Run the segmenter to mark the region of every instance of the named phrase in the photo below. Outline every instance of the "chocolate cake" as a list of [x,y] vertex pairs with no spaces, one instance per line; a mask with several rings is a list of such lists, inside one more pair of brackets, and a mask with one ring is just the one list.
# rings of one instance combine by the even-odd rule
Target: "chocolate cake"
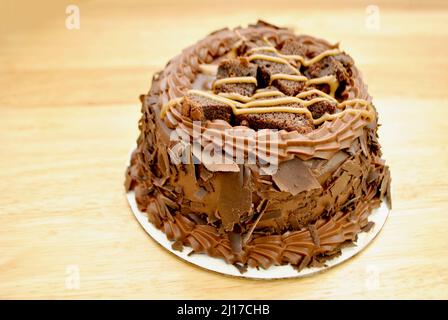
[[356,240],[358,234],[370,228],[369,215],[385,199],[390,205],[390,174],[381,153],[377,135],[378,115],[353,59],[336,45],[310,36],[296,34],[291,30],[259,21],[255,25],[215,31],[168,62],[165,68],[154,75],[150,92],[142,97],[142,114],[139,124],[140,134],[127,171],[125,185],[127,191],[134,190],[138,208],[147,214],[149,221],[166,234],[176,250],[189,250],[222,259],[242,270],[248,267],[267,268],[277,265],[289,264],[299,269],[319,264],[339,253],[344,246]]

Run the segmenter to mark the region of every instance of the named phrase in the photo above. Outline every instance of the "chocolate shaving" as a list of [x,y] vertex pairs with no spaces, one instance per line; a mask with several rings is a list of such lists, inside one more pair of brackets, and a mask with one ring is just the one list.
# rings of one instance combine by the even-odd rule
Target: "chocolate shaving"
[[348,160],[350,161],[345,161],[343,165],[342,164],[342,169],[348,172],[350,175],[355,176],[360,176],[362,173],[362,171],[358,163],[357,163],[353,160]]
[[337,179],[335,183],[330,189],[331,193],[332,193],[333,197],[337,197],[339,195],[344,191],[347,186],[349,181],[350,181],[351,177],[347,172],[343,172],[341,176]]
[[247,272],[247,265],[244,265],[240,263],[236,263],[232,265],[235,266],[241,274],[245,274],[243,273]]
[[233,231],[229,233],[229,238],[232,251],[236,254],[238,254],[242,252],[242,246],[243,248],[241,234]]
[[367,225],[360,229],[364,232],[368,232],[374,227],[375,223],[371,221],[370,220],[367,224]]
[[133,189],[133,186],[134,180],[131,176],[130,173],[130,169],[129,167],[126,171],[125,178],[125,182],[124,184],[126,192],[127,192]]
[[183,250],[183,245],[181,241],[174,241],[176,242],[172,243],[172,246],[171,246],[173,250],[179,251],[182,252]]
[[308,227],[308,229],[315,245],[319,248],[320,246],[320,241],[318,233],[316,228],[315,225],[311,224]]
[[200,165],[199,167],[200,177],[203,181],[208,181],[209,179],[213,177],[213,173],[206,169],[204,166]]
[[284,162],[280,164],[277,173],[272,176],[273,180],[277,186],[281,191],[287,192],[293,195],[296,195],[301,192],[321,188],[321,186],[312,173],[308,167],[304,165],[302,160],[295,158],[295,159]]
[[192,220],[198,225],[206,225],[207,223],[207,221],[203,219],[200,215],[192,213],[191,213],[187,215],[189,216],[188,217]]
[[224,230],[229,231],[233,229],[234,224],[239,222],[241,216],[251,210],[252,202],[252,193],[250,181],[250,171],[246,170],[240,170],[240,172],[218,173],[219,189],[220,189],[217,209],[222,220]]
[[319,171],[320,175],[316,179],[322,184],[332,175],[349,156],[346,152],[340,151],[339,151],[330,159],[326,161],[326,162]]

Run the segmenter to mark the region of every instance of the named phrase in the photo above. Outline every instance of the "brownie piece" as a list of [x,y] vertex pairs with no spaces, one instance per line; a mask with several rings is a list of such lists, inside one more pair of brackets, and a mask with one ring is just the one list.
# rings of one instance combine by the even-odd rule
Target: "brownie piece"
[[334,56],[334,59],[341,63],[343,65],[350,77],[352,76],[352,67],[354,66],[354,62],[352,58],[348,55],[344,53],[342,54],[341,54]]
[[275,80],[271,83],[275,86],[282,92],[286,94],[286,95],[293,96],[297,94],[304,89],[305,85],[305,82],[303,81],[280,80],[279,80]]
[[[259,59],[261,60],[252,60],[259,66],[257,78],[258,79],[259,87],[265,87],[270,84],[270,80],[272,75],[280,73],[293,75],[297,75],[291,67],[285,64]],[[305,86],[305,81],[278,80],[274,80],[271,84],[276,87],[282,92],[287,95],[293,96],[300,92]],[[257,54],[262,54],[266,55],[277,56],[277,54],[273,52],[265,51],[258,51]]]
[[[250,62],[245,58],[237,58],[235,59],[227,59],[222,61],[219,65],[217,73],[217,79],[220,79],[232,77],[257,77],[257,65]],[[225,92],[235,93],[247,96],[252,96],[256,89],[256,84],[250,83],[230,83],[228,84],[222,84],[215,87],[214,89],[214,93]]]
[[[303,57],[306,58],[308,53],[307,51],[307,47],[300,42],[296,40],[292,39],[287,39],[282,45],[281,49],[280,50],[281,53],[287,55],[298,55]],[[300,67],[300,63],[299,61],[295,61],[297,67]]]
[[324,115],[326,113],[332,114],[335,112],[336,108],[336,104],[329,101],[321,101],[316,103],[315,103],[308,107],[308,110],[312,113],[313,117],[313,119],[317,119]]
[[[337,96],[340,96],[349,82],[351,77],[351,67],[353,64],[353,60],[348,56],[344,54],[341,54],[336,56],[328,56],[306,68],[303,72],[308,78],[315,78],[322,77],[330,75],[335,75],[339,83],[338,89],[336,93]],[[328,92],[326,85],[320,85],[315,87],[319,89]]]
[[306,59],[310,59],[316,56],[325,50],[334,48],[325,48],[318,44],[310,40],[308,36],[304,36],[294,39],[288,39],[284,41],[281,45],[280,51],[284,54],[291,55],[299,55]]
[[188,94],[183,99],[181,111],[182,115],[187,117],[195,121],[202,121],[220,119],[231,122],[233,116],[233,112],[231,107],[226,104],[220,102],[213,99],[196,94]]
[[[238,115],[234,118],[237,124],[246,126],[256,130],[263,129],[274,129],[292,131],[296,130],[300,133],[306,133],[312,131],[314,128],[312,121],[309,116],[305,114],[281,112],[272,112],[274,113],[244,114]],[[302,107],[298,104],[295,103],[284,105],[282,106],[295,107]]]
[[245,56],[249,50],[266,45],[266,43],[262,40],[258,38],[259,39],[253,39],[242,41],[240,45],[237,47],[236,52],[238,56]]
[[[320,101],[309,106],[308,105],[308,110],[312,113],[313,117],[313,119],[317,119],[324,115],[326,113],[333,114],[336,110],[336,102],[335,102],[328,100],[323,100],[325,101]],[[302,98],[304,100],[310,100],[321,97],[320,95],[316,94],[312,94]]]

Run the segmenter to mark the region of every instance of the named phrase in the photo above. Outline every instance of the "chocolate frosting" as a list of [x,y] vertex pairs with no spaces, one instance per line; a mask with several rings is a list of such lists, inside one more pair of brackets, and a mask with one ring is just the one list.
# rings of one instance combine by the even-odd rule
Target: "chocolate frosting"
[[[142,116],[139,124],[140,134],[126,174],[125,190],[134,190],[139,209],[147,213],[150,222],[165,232],[169,240],[175,241],[176,247],[189,246],[194,252],[222,258],[244,270],[244,266],[268,268],[272,265],[291,264],[299,269],[319,262],[337,253],[343,245],[356,239],[357,234],[369,226],[368,215],[386,197],[390,200],[390,173],[381,156],[380,146],[377,139],[377,116],[373,105],[374,119],[369,119],[356,112],[348,112],[339,117],[326,121],[308,133],[281,130],[276,144],[280,163],[277,172],[272,175],[264,175],[259,163],[212,165],[204,163],[175,164],[169,156],[170,134],[175,130],[192,138],[193,121],[184,116],[175,104],[166,110],[165,116],[161,117],[161,109],[177,99],[181,99],[192,89],[201,90],[210,89],[214,77],[202,66],[216,64],[224,57],[233,56],[242,39],[255,42],[264,40],[276,46],[291,39],[301,42],[311,51],[319,52],[338,48],[324,41],[308,36],[296,35],[290,30],[276,27],[263,22],[245,28],[227,29],[216,31],[170,60],[164,70],[154,75],[150,92],[142,98]],[[210,132],[226,137],[231,143],[242,136],[241,131],[247,131],[247,143],[262,138],[263,133],[241,125],[238,133],[233,133],[231,124],[221,119],[201,123],[204,141]],[[342,94],[341,100],[361,99],[371,104],[371,99],[356,67],[350,64],[350,80]],[[352,108],[362,110],[366,104],[355,103]],[[245,157],[249,157],[252,150],[244,148]],[[191,161],[196,156],[192,150]]]

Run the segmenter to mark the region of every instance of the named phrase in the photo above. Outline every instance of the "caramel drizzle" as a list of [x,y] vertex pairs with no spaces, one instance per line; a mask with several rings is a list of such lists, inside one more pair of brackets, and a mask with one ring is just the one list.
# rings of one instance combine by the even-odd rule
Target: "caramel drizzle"
[[234,100],[245,103],[255,100],[259,98],[270,97],[280,96],[284,96],[285,95],[281,92],[276,90],[271,90],[273,91],[261,91],[257,92],[253,95],[251,97],[242,95],[237,93],[230,93],[224,92],[218,93],[218,97],[219,96],[229,99]]
[[[275,105],[289,103],[297,103],[297,98],[293,97],[289,97],[276,99],[260,100],[252,101],[245,104],[222,97],[218,96],[214,94],[198,90],[190,90],[189,93],[201,95],[202,96],[230,106],[232,110],[235,115],[260,113],[284,112],[293,113],[308,114],[312,119],[312,114],[308,109],[304,108],[286,107],[288,106],[275,107]],[[304,100],[298,99],[302,102]],[[306,102],[311,102],[311,100]]]
[[[269,84],[276,80],[283,80],[305,82],[306,86],[317,84],[327,84],[330,89],[329,96],[334,97],[337,89],[340,84],[334,75],[326,76],[318,78],[310,79],[302,75],[299,70],[292,66],[288,60],[293,60],[300,61],[301,64],[305,66],[309,66],[319,61],[328,56],[338,55],[342,52],[338,49],[332,49],[324,51],[311,59],[305,60],[305,58],[299,55],[286,55],[281,53],[274,47],[270,43],[268,39],[265,36],[263,39],[269,46],[253,48],[247,52],[252,53],[248,58],[249,61],[256,60],[264,60],[288,65],[295,74],[289,74],[279,73],[271,75]],[[252,83],[257,85],[257,81],[255,77],[230,77],[216,80],[213,84],[213,90],[218,86],[225,84],[238,83]],[[249,101],[247,97],[234,95],[234,98],[239,101],[245,102]],[[272,56],[258,53],[260,51],[271,52],[276,54],[276,56]]]
[[[229,99],[228,98],[211,93],[199,90],[190,90],[188,93],[202,96],[227,105],[232,108],[232,110],[235,115],[247,114],[255,114],[281,112],[303,114],[308,115],[312,120],[312,113],[307,109],[309,106],[322,101],[328,101],[328,98],[324,97],[320,97],[309,100],[304,100],[300,98],[288,96],[276,99],[269,99],[255,100],[243,103]],[[326,113],[318,119],[313,119],[313,124],[318,125],[328,120],[332,120],[341,117],[347,113],[355,115],[359,114],[367,119],[371,121],[375,118],[375,114],[371,105],[368,101],[361,99],[354,99],[339,103],[337,107],[343,111],[335,114],[330,114]],[[160,118],[164,118],[168,109],[182,101],[183,97],[181,97],[170,101],[162,107]],[[302,108],[283,106],[277,106],[284,104],[290,104],[292,103],[298,103],[304,106]],[[368,108],[366,110],[348,108],[346,107],[360,104]],[[273,94],[273,92],[269,92],[269,94]]]
[[[281,91],[275,90],[262,90],[258,89],[255,94],[250,97],[235,93],[221,92],[217,95],[229,99],[234,100],[245,103],[256,100],[256,99],[268,97],[285,96]],[[298,93],[296,96],[298,98],[305,98],[311,95],[317,95],[333,102],[337,104],[337,100],[333,97],[320,90],[316,89],[313,89]]]
[[307,81],[307,85],[318,84],[328,84],[330,88],[330,92],[329,95],[333,97],[334,97],[337,89],[339,85],[339,83],[337,79],[334,75],[328,75],[330,76],[325,76],[323,77],[310,79]]
[[273,47],[274,47],[273,45],[264,34],[262,37],[262,39],[268,46]]
[[[200,90],[190,90],[188,93],[200,95],[224,104],[231,107],[234,115],[248,114],[282,112],[304,114],[308,116],[312,119],[312,114],[308,109],[309,106],[322,101],[331,101],[337,104],[337,100],[334,97],[339,84],[337,78],[333,75],[310,79],[300,74],[299,70],[292,66],[288,60],[293,60],[298,61],[305,66],[309,66],[328,56],[338,55],[342,52],[338,49],[327,50],[312,58],[307,60],[303,57],[299,55],[286,55],[281,53],[274,47],[270,43],[267,39],[264,39],[269,46],[263,47],[259,47],[248,50],[251,54],[248,58],[249,61],[256,60],[264,60],[287,65],[292,69],[295,74],[289,74],[279,73],[271,76],[270,83],[276,80],[284,80],[305,82],[306,86],[312,85],[327,84],[330,88],[330,93],[327,94],[317,89],[312,89],[298,94],[294,97],[286,96],[281,91],[263,91],[257,90],[255,94],[250,97],[235,93],[219,93],[218,95]],[[372,106],[368,101],[361,99],[354,99],[342,102],[337,105],[341,112],[334,114],[330,114],[326,113],[318,119],[313,119],[314,125],[318,125],[328,120],[332,120],[341,117],[347,113],[355,115],[359,114],[370,121],[376,117]],[[213,88],[222,84],[239,83],[250,83],[257,84],[256,77],[229,77],[214,81]],[[183,98],[181,97],[170,101],[161,108],[161,118],[165,117],[166,113],[171,107],[180,103]],[[283,106],[291,103],[297,103],[304,107],[300,108]],[[360,104],[368,109],[362,109],[346,108],[358,104]],[[260,51],[274,52],[276,56],[259,53],[256,53]],[[319,96],[310,100],[302,100],[304,98],[315,94]],[[258,99],[261,98],[275,97],[280,95],[280,98],[274,99]]]
[[257,60],[263,60],[270,61],[275,63],[284,64],[290,67],[290,68],[295,74],[300,75],[300,71],[295,68],[285,59],[279,56],[273,56],[262,54],[253,54],[248,57],[249,62],[250,61]]
[[283,54],[276,49],[275,47],[271,46],[267,46],[263,47],[259,47],[253,48],[248,51],[248,53],[253,53],[259,51],[264,51],[276,53],[278,57],[282,58],[286,61],[288,60],[292,60],[299,61],[303,66],[308,67],[313,64],[319,61],[328,56],[332,56],[337,55],[342,53],[342,51],[338,49],[332,49],[326,50],[322,52],[316,56],[310,59],[306,59],[302,56],[298,55],[287,55]]
[[307,82],[308,80],[308,78],[302,75],[294,75],[279,73],[271,75],[269,84],[272,84],[273,81],[278,80],[285,80],[303,82]]
[[[304,76],[300,75],[293,75],[287,74],[279,73],[271,76],[269,84],[276,80],[285,80],[292,81],[305,82],[305,86],[316,84],[328,84],[330,91],[329,96],[333,99],[339,84],[335,76],[333,75],[310,79]],[[213,85],[214,90],[216,86],[228,83],[257,83],[255,77],[229,77],[221,79],[215,81]],[[235,99],[245,102],[246,98],[238,97]]]
[[257,85],[257,79],[254,77],[248,76],[246,77],[229,77],[216,80],[213,84],[213,87],[211,88],[215,89],[217,85],[218,86],[225,84],[237,84],[244,83],[253,84]]
[[253,97],[250,97],[242,95],[237,93],[232,93],[222,92],[218,94],[218,96],[223,97],[227,99],[233,100],[239,102],[245,103],[253,100]]
[[251,97],[254,99],[262,98],[266,97],[283,96],[285,95],[280,91],[276,90],[268,90],[270,91],[262,90],[257,90],[255,94]]
[[[330,95],[334,97],[339,84],[339,83],[335,76],[325,76],[320,78],[310,79],[309,80],[304,76],[300,74],[299,70],[294,67],[290,64],[289,60],[299,61],[302,65],[307,67],[321,60],[326,57],[340,54],[342,51],[338,49],[333,49],[327,50],[308,60],[299,55],[287,55],[280,53],[274,46],[265,46],[261,47],[253,48],[247,52],[251,54],[248,58],[249,61],[256,60],[264,60],[288,65],[295,74],[294,75],[279,73],[271,76],[270,83],[271,83],[275,80],[304,81],[307,86],[313,84],[327,84],[330,88]],[[276,56],[272,56],[260,53],[260,51],[276,53]]]
[[[375,120],[375,114],[371,104],[367,101],[362,99],[351,99],[353,100],[348,100],[338,104],[338,108],[343,109],[343,111],[336,114],[330,114],[326,113],[320,118],[315,120],[314,123],[316,125],[320,124],[328,120],[333,120],[347,113],[353,115],[360,114],[361,116],[366,118],[369,122]],[[355,109],[348,109],[345,107],[355,105],[360,104],[368,108],[367,110]]]
[[331,101],[336,103],[337,101],[335,98],[324,92],[320,90],[316,89],[311,89],[297,94],[296,97],[300,98],[304,98],[314,94],[316,94],[322,97],[324,97]]
[[305,82],[305,86],[307,86],[315,84],[326,84],[329,86],[330,90],[329,96],[334,97],[337,89],[339,85],[339,83],[334,75],[326,76],[318,78],[308,79],[308,78],[304,76],[292,75],[280,73],[277,74],[275,74],[270,77],[270,83],[271,85],[273,81],[278,80],[287,80],[292,81]]

